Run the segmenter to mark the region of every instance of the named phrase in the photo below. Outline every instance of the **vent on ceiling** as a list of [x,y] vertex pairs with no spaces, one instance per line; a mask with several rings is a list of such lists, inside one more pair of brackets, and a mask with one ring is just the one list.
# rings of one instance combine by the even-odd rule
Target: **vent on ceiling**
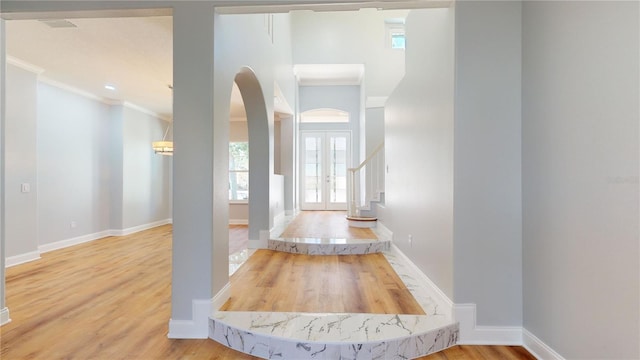
[[47,25],[52,28],[76,28],[77,26],[71,22],[67,20],[63,19],[41,19],[39,21]]

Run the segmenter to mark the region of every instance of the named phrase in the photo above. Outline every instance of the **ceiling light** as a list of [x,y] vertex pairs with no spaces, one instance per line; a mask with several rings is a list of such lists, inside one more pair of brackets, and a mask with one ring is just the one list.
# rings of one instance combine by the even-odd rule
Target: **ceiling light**
[[162,141],[156,141],[152,142],[152,148],[156,154],[171,156],[173,155],[174,149],[173,145],[173,141],[169,140],[166,140],[167,135],[171,126],[172,126],[172,121],[167,127],[163,137]]
[[104,84],[104,88],[108,90],[115,91],[116,89],[116,87],[115,86],[110,84],[106,84],[105,86]]

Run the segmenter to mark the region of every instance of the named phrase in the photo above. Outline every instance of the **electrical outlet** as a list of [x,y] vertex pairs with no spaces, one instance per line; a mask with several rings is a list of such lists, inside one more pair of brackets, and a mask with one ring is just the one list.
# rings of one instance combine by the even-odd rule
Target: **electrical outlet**
[[70,228],[72,228],[72,229],[77,227],[77,222],[75,221],[71,221],[70,224]]
[[411,234],[409,234],[408,237],[408,241],[410,246],[412,246],[412,242],[413,238]]

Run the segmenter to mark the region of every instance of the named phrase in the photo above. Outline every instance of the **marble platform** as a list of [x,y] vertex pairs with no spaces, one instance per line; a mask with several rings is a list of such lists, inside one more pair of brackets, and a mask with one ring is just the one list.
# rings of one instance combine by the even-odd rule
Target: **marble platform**
[[458,336],[458,326],[441,316],[399,315],[395,314],[323,314],[299,313],[235,312],[218,312],[211,317],[209,325],[209,336],[216,341],[235,350],[266,359],[411,359],[442,350],[455,344]]
[[390,248],[390,241],[386,240],[370,239],[363,240],[332,238],[273,238],[268,240],[268,249],[277,251],[309,255],[357,255],[383,252]]
[[[460,325],[452,319],[453,304],[396,247],[392,245],[391,233],[372,229],[378,238],[368,240],[305,238],[288,239],[279,237],[286,227],[286,221],[271,232],[267,247],[272,250],[311,255],[362,254],[381,252],[427,315],[343,313],[231,312],[218,311],[211,315],[209,321],[209,338],[231,348],[263,359],[332,359],[411,359],[427,355],[447,348],[457,343]],[[243,253],[234,258],[234,267],[239,266],[251,253]]]
[[378,239],[355,239],[333,238],[285,238],[280,236],[294,217],[286,217],[284,221],[274,228],[270,233],[270,237],[268,241],[268,249],[273,250],[298,254],[313,255],[357,255],[375,253],[380,253],[389,250],[391,245],[391,237],[389,234],[372,229]]
[[[439,351],[456,344],[458,339],[459,325],[452,318],[452,304],[394,245],[382,253],[427,315],[378,314],[367,314],[244,312],[216,312],[209,318],[209,337],[218,342],[234,349],[263,359],[411,359]],[[376,235],[386,240],[384,234]]]

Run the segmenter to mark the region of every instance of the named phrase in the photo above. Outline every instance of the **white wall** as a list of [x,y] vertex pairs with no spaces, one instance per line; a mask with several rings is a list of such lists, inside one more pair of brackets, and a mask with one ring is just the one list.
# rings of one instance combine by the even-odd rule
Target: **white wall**
[[524,327],[567,359],[640,359],[639,195],[639,62],[639,2],[586,2],[556,1],[552,2],[526,2],[523,7],[523,165]]
[[[38,184],[37,180],[36,161],[37,93],[37,74],[11,65],[7,65],[6,79],[7,87],[11,90],[6,93],[5,130],[7,135],[5,139],[5,187],[4,191],[5,209],[5,257],[13,257],[30,253],[37,257],[38,246],[37,221]],[[31,188],[30,193],[21,193],[21,183],[29,184]]]
[[514,1],[463,1],[456,3],[455,33],[456,71],[454,146],[454,298],[455,304],[472,303],[477,305],[477,325],[521,326],[522,322],[521,147],[521,3]]
[[[394,243],[428,276],[451,298],[453,297],[453,118],[454,53],[453,42],[454,12],[451,8],[412,11],[407,19],[406,76],[388,99],[385,111],[385,153],[388,170],[386,177],[386,208],[378,214],[380,221],[394,233]],[[410,235],[414,237],[412,243],[407,240]]]
[[366,156],[370,155],[377,146],[384,142],[385,137],[384,128],[384,107],[378,107],[374,108],[368,108],[365,110],[366,114],[365,129],[366,134],[364,138],[365,142],[365,152]]
[[396,18],[404,18],[408,11],[379,11],[372,8],[354,12],[319,12],[297,11],[292,12],[292,24],[293,60],[295,64],[365,64],[366,96],[388,96],[404,75],[404,51],[389,48],[385,42],[385,19]]
[[[7,123],[8,127],[6,181],[12,190],[5,192],[10,210],[7,214],[6,256],[11,258],[11,264],[36,259],[40,252],[108,235],[112,231],[117,232],[171,218],[171,202],[170,184],[171,158],[154,155],[150,145],[151,141],[162,138],[166,123],[154,117],[121,105],[109,105],[69,90],[63,85],[39,81],[37,74],[9,64],[6,84],[8,91]],[[20,193],[21,183],[30,183],[30,193]]]
[[[110,222],[110,179],[109,106],[107,105],[44,83],[38,83],[38,126],[37,130],[38,144],[38,243],[42,245],[109,230]],[[72,227],[72,221],[76,226]]]
[[162,139],[166,129],[170,124],[153,116],[127,106],[123,107],[123,164],[122,168],[123,198],[122,204],[123,222],[122,228],[127,229],[169,219],[171,218],[171,172],[172,158],[168,156],[157,155],[152,150],[151,143]]

